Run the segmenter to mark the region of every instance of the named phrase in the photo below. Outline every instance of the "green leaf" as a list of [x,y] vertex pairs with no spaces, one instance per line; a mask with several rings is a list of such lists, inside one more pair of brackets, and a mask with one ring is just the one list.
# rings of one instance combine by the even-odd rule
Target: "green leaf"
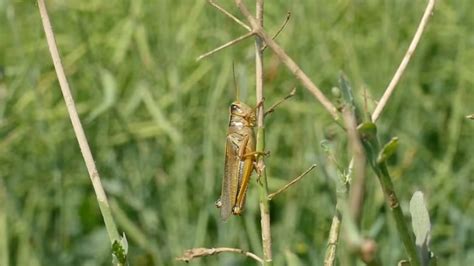
[[123,237],[119,240],[121,241],[114,241],[112,245],[113,263],[116,265],[127,265],[128,241],[123,233]]
[[303,265],[302,261],[300,260],[298,256],[289,250],[287,250],[285,251],[286,265],[291,266],[298,266]]
[[398,147],[398,138],[396,137],[394,137],[385,145],[384,146],[380,152],[377,159],[377,163],[383,163],[390,157],[395,153]]
[[421,259],[422,265],[428,265],[429,257],[429,245],[431,226],[429,214],[424,201],[423,194],[421,191],[416,191],[413,195],[410,201],[410,211],[412,218],[412,225],[415,236],[415,240],[419,255]]
[[422,245],[428,241],[429,234],[431,229],[431,225],[428,212],[423,198],[423,193],[417,190],[413,195],[410,201],[410,212],[412,216],[412,225],[416,238],[416,245]]
[[135,29],[135,22],[130,18],[126,18],[119,24],[117,28],[120,32],[117,36],[114,36],[113,41],[114,48],[113,61],[116,65],[117,64],[123,63],[124,59],[131,44],[131,42]]
[[351,106],[355,107],[354,98],[352,92],[352,88],[348,81],[344,75],[345,74],[341,74],[339,78],[340,88],[342,95],[343,98],[346,103],[351,105]]
[[375,124],[371,122],[365,122],[361,124],[356,128],[361,136],[361,138],[365,139],[369,139],[371,140],[376,139],[377,129]]
[[108,110],[116,103],[117,99],[117,82],[115,76],[109,71],[105,69],[100,71],[101,79],[101,83],[103,91],[103,98],[100,104],[97,105],[95,109],[93,109],[89,115],[86,120],[88,123],[92,121],[99,116]]
[[377,129],[375,124],[371,122],[364,122],[357,127],[363,146],[370,164],[375,170],[377,166],[376,160],[379,152],[379,143],[377,137]]

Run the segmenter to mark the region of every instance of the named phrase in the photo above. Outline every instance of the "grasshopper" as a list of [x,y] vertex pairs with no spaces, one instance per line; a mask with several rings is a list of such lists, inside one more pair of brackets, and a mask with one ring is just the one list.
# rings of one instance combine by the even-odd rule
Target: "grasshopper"
[[229,121],[225,149],[225,159],[224,176],[222,186],[221,197],[217,200],[216,205],[220,210],[221,219],[226,220],[231,214],[238,215],[242,213],[249,181],[252,173],[255,168],[256,155],[259,153],[255,151],[255,137],[253,128],[255,127],[256,119],[256,108],[252,108],[246,104],[238,100],[230,105],[229,112]]
[[[220,208],[221,219],[226,220],[231,214],[238,215],[242,214],[251,173],[255,170],[260,174],[261,169],[256,166],[257,155],[268,155],[268,153],[256,151],[256,144],[254,130],[256,123],[256,111],[263,103],[263,101],[258,103],[256,107],[252,108],[239,100],[239,92],[235,78],[235,71],[233,71],[234,75],[234,84],[236,91],[237,100],[230,105],[229,112],[229,123],[226,138],[224,175],[222,185],[221,196],[216,202],[216,207]],[[289,95],[272,106],[268,111],[264,113],[264,116],[273,112],[276,107],[284,101],[295,95],[295,87]]]

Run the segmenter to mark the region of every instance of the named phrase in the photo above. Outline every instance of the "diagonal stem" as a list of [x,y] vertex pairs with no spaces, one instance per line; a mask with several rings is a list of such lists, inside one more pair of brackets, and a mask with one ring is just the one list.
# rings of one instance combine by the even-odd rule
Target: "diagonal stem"
[[255,34],[255,33],[251,31],[241,36],[222,45],[208,52],[197,57],[196,61],[199,61],[219,51],[246,39],[250,37]]
[[377,121],[386,105],[390,97],[394,91],[401,78],[420,40],[426,26],[431,15],[435,4],[435,0],[429,0],[428,4],[423,15],[420,23],[406,53],[393,77],[376,107],[372,115],[372,120],[373,122]]
[[296,64],[292,58],[288,56],[284,50],[264,31],[262,26],[257,22],[256,18],[252,16],[245,5],[242,0],[234,0],[242,13],[247,19],[250,23],[253,29],[267,45],[269,47],[270,47],[279,58],[300,81],[313,95],[333,117],[337,121],[339,120],[339,116],[336,107],[332,104],[315,84],[311,80],[301,68]]
[[73,128],[75,134],[88,171],[97,199],[99,206],[108,234],[111,244],[120,243],[121,239],[114,220],[111,211],[105,192],[101,183],[100,177],[93,158],[89,145],[76,109],[74,100],[64,71],[54,35],[49,18],[44,0],[38,0],[38,6],[48,45],[64,99]]

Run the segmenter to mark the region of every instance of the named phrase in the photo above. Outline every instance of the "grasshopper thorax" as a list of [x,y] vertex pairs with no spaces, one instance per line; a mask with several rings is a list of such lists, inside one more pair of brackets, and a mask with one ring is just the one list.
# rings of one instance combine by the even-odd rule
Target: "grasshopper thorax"
[[250,127],[254,127],[255,126],[256,118],[255,109],[242,102],[238,101],[239,102],[233,102],[230,106],[230,126]]

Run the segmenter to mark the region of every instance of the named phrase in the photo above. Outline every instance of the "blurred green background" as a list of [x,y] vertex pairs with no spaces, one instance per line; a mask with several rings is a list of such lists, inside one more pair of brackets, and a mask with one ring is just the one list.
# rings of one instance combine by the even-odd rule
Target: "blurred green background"
[[[130,261],[133,265],[185,265],[174,260],[186,249],[194,247],[238,247],[261,254],[258,196],[254,178],[249,189],[245,215],[222,222],[213,204],[220,194],[229,103],[235,98],[232,79],[232,61],[236,66],[237,81],[242,91],[241,99],[254,105],[254,42],[250,39],[199,62],[194,61],[197,56],[245,33],[243,29],[203,1],[141,0],[132,1],[80,0],[62,1],[52,0],[47,2],[61,55],[83,124],[119,228],[128,237]],[[109,243],[92,187],[65,108],[48,50],[35,1],[0,1],[0,264],[21,265],[109,265],[111,260]],[[400,137],[400,148],[389,164],[403,208],[408,214],[408,203],[414,191],[421,190],[425,193],[433,226],[432,249],[439,258],[439,265],[467,265],[474,262],[473,185],[474,161],[474,122],[464,117],[474,111],[474,2],[469,0],[439,1],[417,51],[388,106],[378,123],[381,141],[385,142],[394,135]],[[275,265],[321,265],[336,200],[334,174],[319,143],[327,138],[341,164],[349,162],[345,135],[321,106],[295,79],[268,49],[265,53],[265,95],[267,104],[271,104],[297,86],[297,95],[266,120],[267,148],[272,154],[266,159],[270,190],[275,190],[316,162],[320,166],[294,187],[270,203]],[[373,110],[374,102],[379,99],[401,60],[421,17],[427,1],[389,0],[287,1],[266,2],[264,23],[269,32],[276,32],[289,10],[293,17],[277,40],[328,96],[342,70],[349,77],[359,100],[367,90],[369,110]],[[392,218],[386,209],[377,179],[369,171],[362,233],[376,239],[384,264],[393,265],[405,255]],[[223,254],[193,261],[190,265],[254,265],[253,261],[236,254]],[[338,252],[339,265],[344,265],[349,253],[342,244]],[[219,1],[234,14],[240,14],[231,1]]]

